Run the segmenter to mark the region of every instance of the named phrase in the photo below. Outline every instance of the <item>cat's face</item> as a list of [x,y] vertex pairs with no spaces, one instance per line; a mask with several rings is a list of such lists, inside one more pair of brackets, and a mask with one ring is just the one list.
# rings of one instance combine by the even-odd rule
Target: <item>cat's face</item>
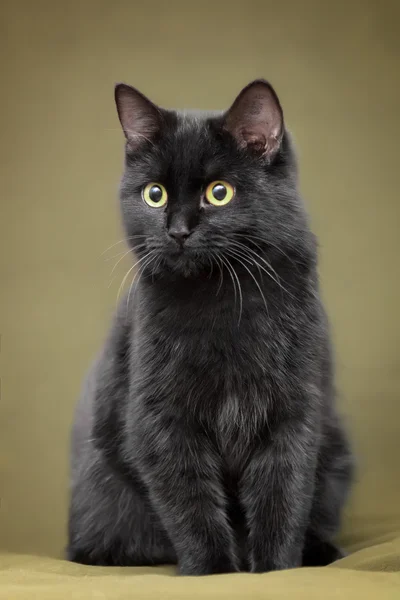
[[259,80],[244,89],[227,112],[219,115],[199,114],[186,115],[160,109],[131,87],[121,84],[116,87],[116,99],[120,120],[127,139],[125,172],[121,184],[121,200],[123,220],[129,243],[141,261],[138,266],[153,272],[173,272],[188,276],[194,276],[225,264],[240,261],[249,267],[249,248],[280,244],[296,210],[293,204],[295,186],[290,164],[292,158],[285,136],[282,111],[277,98],[270,85]]

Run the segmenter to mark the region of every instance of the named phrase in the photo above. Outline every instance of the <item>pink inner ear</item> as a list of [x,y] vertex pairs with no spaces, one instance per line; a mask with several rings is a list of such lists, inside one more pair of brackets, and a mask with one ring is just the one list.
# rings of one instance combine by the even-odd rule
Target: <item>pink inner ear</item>
[[267,82],[257,81],[245,88],[239,95],[228,112],[226,117],[225,128],[234,136],[241,147],[247,147],[257,153],[270,156],[278,150],[283,135],[283,116],[279,101],[273,89]]
[[265,154],[270,155],[275,153],[278,149],[280,144],[281,138],[276,136],[272,132],[268,138],[266,138],[262,130],[253,132],[246,130],[242,130],[241,134],[243,139],[243,144],[248,147],[253,151],[257,153]]
[[120,83],[116,88],[115,92],[115,96],[119,118],[124,132],[130,147],[134,148],[140,145],[144,141],[150,141],[160,128],[160,113],[157,107],[149,100],[134,88]]
[[251,146],[252,150],[256,152],[260,152],[260,153],[264,152],[267,145],[267,141],[264,135],[260,132],[251,131],[244,128],[238,133],[242,139],[242,146]]

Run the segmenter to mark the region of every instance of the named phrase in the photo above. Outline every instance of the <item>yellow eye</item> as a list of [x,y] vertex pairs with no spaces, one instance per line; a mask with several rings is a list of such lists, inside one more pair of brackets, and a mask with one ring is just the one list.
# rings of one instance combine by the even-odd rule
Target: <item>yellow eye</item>
[[157,208],[164,206],[167,202],[168,196],[167,192],[165,188],[161,183],[151,182],[144,187],[142,192],[143,198],[148,205],[152,207]]
[[205,196],[209,203],[215,206],[223,206],[229,203],[232,199],[235,193],[233,186],[227,182],[222,180],[220,181],[215,181],[209,184],[206,189]]

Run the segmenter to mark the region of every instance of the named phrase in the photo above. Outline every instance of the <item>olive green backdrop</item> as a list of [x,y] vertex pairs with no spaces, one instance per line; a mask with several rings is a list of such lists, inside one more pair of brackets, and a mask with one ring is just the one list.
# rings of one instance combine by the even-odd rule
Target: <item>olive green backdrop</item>
[[302,186],[321,245],[321,278],[336,341],[340,403],[350,425],[359,460],[359,480],[346,514],[344,537],[363,536],[364,524],[385,529],[400,513],[399,216],[400,9],[397,1],[326,2],[320,1],[171,2],[70,1],[17,1],[1,3],[1,161],[0,281],[1,471],[0,543],[5,549],[59,555],[64,545],[67,505],[68,438],[73,408],[84,372],[106,331],[121,281],[129,263],[122,260],[110,278],[110,270],[124,246],[120,244],[101,254],[122,237],[116,200],[123,155],[123,140],[113,103],[113,84],[121,80],[134,84],[158,103],[171,107],[215,109],[227,107],[241,87],[253,78],[264,76],[275,84],[299,150]]

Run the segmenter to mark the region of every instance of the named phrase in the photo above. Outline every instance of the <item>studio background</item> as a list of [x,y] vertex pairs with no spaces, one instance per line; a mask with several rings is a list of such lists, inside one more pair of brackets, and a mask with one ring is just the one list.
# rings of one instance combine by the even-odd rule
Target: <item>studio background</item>
[[117,192],[123,157],[123,139],[113,101],[114,82],[129,82],[164,107],[212,109],[227,108],[241,88],[254,78],[265,77],[275,85],[298,148],[301,184],[320,243],[320,266],[323,294],[331,319],[336,350],[340,406],[348,422],[358,458],[358,481],[346,512],[343,540],[363,541],[370,527],[385,533],[400,516],[400,358],[399,205],[400,8],[397,1],[300,1],[141,2],[16,0],[1,3],[1,92],[0,351],[1,402],[0,407],[0,545],[7,550],[61,555],[65,542],[68,495],[68,442],[73,409],[84,373],[107,332],[119,285],[130,261],[122,260],[110,278],[110,272],[124,246],[119,244],[101,254],[122,237],[118,213]]

